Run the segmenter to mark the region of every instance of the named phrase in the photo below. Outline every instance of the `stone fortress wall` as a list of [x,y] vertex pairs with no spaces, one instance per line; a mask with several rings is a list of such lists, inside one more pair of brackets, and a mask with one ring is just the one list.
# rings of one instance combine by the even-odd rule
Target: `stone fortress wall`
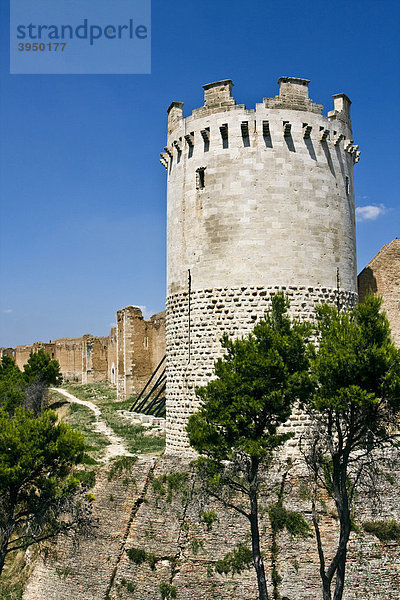
[[118,399],[122,400],[140,392],[158,364],[165,354],[165,311],[154,315],[148,320],[144,319],[140,307],[129,306],[117,312],[117,328],[112,328],[108,337],[98,337],[88,334],[78,338],[61,338],[47,343],[41,342],[25,345],[20,345],[15,348],[0,348],[0,356],[7,355],[14,359],[21,370],[27,362],[31,353],[42,349],[59,362],[62,375],[67,380],[78,381],[83,384],[102,382],[108,382],[118,388]]
[[204,105],[185,118],[181,102],[173,102],[168,109],[168,141],[161,160],[167,171],[167,429],[167,451],[180,452],[188,450],[185,428],[189,416],[198,406],[194,391],[196,386],[205,384],[210,378],[214,361],[221,352],[220,339],[224,331],[238,335],[246,334],[266,311],[271,297],[278,290],[286,290],[293,299],[291,312],[302,319],[311,318],[316,304],[328,300],[350,305],[357,301],[353,167],[359,156],[358,147],[353,144],[350,114],[350,101],[345,94],[334,95],[334,109],[325,117],[321,113],[323,107],[308,98],[308,80],[283,77],[279,79],[280,96],[265,99],[252,110],[237,104],[232,96],[232,82],[227,80],[205,85]]
[[383,300],[382,308],[386,311],[388,317],[391,325],[393,339],[396,345],[400,347],[400,239],[396,238],[390,243],[385,245],[361,272],[358,277],[359,297],[362,302],[368,293],[372,293],[382,296]]
[[118,366],[117,373],[117,382],[118,398],[123,399],[133,395],[137,395],[143,388],[165,354],[165,312],[154,315],[147,321],[143,319],[140,307],[129,306],[117,312],[117,350],[118,354],[117,361]]
[[[184,120],[181,103],[172,103],[169,112],[169,140],[161,161],[168,170],[168,283],[167,316],[169,453],[161,458],[141,457],[127,482],[124,473],[116,480],[107,476],[106,467],[97,476],[93,506],[100,525],[95,535],[74,544],[74,540],[61,538],[45,563],[39,557],[23,596],[24,600],[58,599],[93,600],[155,600],[160,598],[160,581],[174,584],[179,600],[247,599],[256,597],[255,578],[251,570],[229,577],[215,573],[215,563],[238,542],[245,542],[249,524],[229,510],[211,504],[218,514],[218,522],[210,533],[199,519],[199,505],[183,432],[188,415],[195,409],[194,386],[208,380],[220,349],[218,341],[223,330],[236,334],[246,334],[268,307],[270,297],[280,288],[290,296],[293,314],[307,320],[318,302],[327,301],[350,305],[356,300],[352,163],[358,159],[358,149],[352,145],[348,99],[343,95],[335,96],[335,110],[329,120],[319,114],[321,107],[308,100],[308,81],[282,77],[280,97],[268,99],[253,112],[234,104],[229,80],[205,86],[206,105]],[[148,366],[157,362],[165,348],[165,313],[144,321],[139,308],[130,306],[118,311],[117,326],[107,347],[107,375],[118,387],[120,396],[129,395]],[[346,600],[393,600],[398,597],[400,553],[397,542],[383,543],[360,528],[351,536],[347,564]],[[280,537],[279,569],[282,575],[282,594],[291,600],[313,600],[321,595],[315,539],[295,540],[283,532]],[[396,240],[383,249],[359,276],[360,299],[368,288],[383,295],[395,333],[399,332],[398,309],[400,248]],[[380,517],[399,519],[399,472],[383,483]],[[311,513],[304,505],[302,469],[294,465],[289,480],[293,490],[288,508],[302,511],[310,523]],[[187,471],[186,486],[191,493],[158,494],[152,480]],[[331,555],[337,539],[337,524],[328,505],[320,525]],[[372,499],[362,493],[355,512],[359,523],[376,516]],[[160,558],[155,565],[133,563],[125,551],[131,548],[141,549]],[[263,548],[269,565],[269,530],[263,535]],[[99,363],[102,367],[105,353],[99,352]]]

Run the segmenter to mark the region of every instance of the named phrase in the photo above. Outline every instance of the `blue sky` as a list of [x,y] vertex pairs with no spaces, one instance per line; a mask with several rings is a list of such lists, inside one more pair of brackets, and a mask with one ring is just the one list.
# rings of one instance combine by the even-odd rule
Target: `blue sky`
[[328,2],[313,0],[271,2],[267,0],[214,0],[167,2],[152,0],[152,73],[148,75],[9,75],[9,16],[7,0],[0,0],[0,144],[1,244],[0,347],[89,333],[107,336],[117,309],[130,304],[145,306],[147,316],[165,308],[165,171],[158,161],[166,139],[166,109],[172,100],[185,101],[184,114],[203,104],[202,84],[229,77],[235,82],[234,98],[251,108],[263,98],[278,94],[277,79],[283,75],[310,78],[310,98],[324,105],[324,114],[333,107],[332,93],[344,92],[351,98],[354,139],[361,149],[361,159],[355,168],[356,202],[358,209],[358,267],[360,271],[384,244],[400,236],[398,115],[400,94],[399,59],[400,12],[398,2],[361,0]]

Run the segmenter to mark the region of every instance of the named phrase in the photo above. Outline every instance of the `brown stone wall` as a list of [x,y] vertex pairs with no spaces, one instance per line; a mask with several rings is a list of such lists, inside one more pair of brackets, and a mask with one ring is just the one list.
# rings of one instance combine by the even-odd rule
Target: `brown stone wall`
[[17,366],[21,369],[27,363],[31,351],[36,352],[42,348],[54,359],[58,360],[64,379],[85,383],[108,382],[118,388],[118,398],[123,399],[139,393],[165,354],[165,311],[155,314],[148,320],[144,319],[139,307],[129,306],[117,312],[117,327],[112,329],[108,337],[98,337],[87,334],[78,338],[61,338],[47,343],[39,342],[29,345],[20,345],[13,349],[1,349],[2,354],[6,353],[15,358]]
[[12,348],[0,348],[0,358],[4,357],[2,356],[7,356],[10,358],[15,359],[15,350]]
[[117,311],[117,342],[118,350],[117,383],[118,399],[128,398],[133,395],[137,395],[143,388],[165,352],[165,313],[159,313],[146,322],[143,317],[141,309],[133,306],[129,306]]
[[88,334],[83,337],[82,352],[82,383],[90,383],[103,382],[107,381],[108,373],[108,351],[107,353],[108,338],[104,337],[95,337]]
[[384,246],[370,262],[361,272],[358,277],[359,299],[362,302],[368,293],[372,293],[382,296],[383,300],[383,308],[386,312],[390,322],[394,342],[400,347],[400,239],[396,238],[390,243]]
[[60,538],[56,544],[52,544],[50,554],[44,563],[41,557],[36,564],[23,596],[25,600],[104,600],[119,554],[121,545],[132,515],[132,509],[140,496],[147,481],[147,474],[153,463],[152,458],[143,458],[137,464],[134,475],[130,481],[126,482],[126,474],[122,474],[119,478],[108,481],[106,466],[96,476],[97,483],[91,491],[95,497],[93,505],[95,518],[98,519],[98,525],[93,535],[83,539],[77,545],[73,536]]
[[61,338],[56,340],[55,341],[55,354],[53,358],[58,360],[63,378],[67,380],[78,381],[80,382],[82,378],[82,346],[83,342],[82,338]]
[[[188,460],[170,456],[159,459],[153,473],[150,459],[141,459],[134,469],[131,483],[124,489],[123,480],[109,482],[103,471],[94,490],[94,512],[99,519],[99,527],[94,539],[82,540],[76,548],[71,540],[60,540],[56,547],[57,557],[50,557],[45,564],[38,562],[24,594],[23,600],[106,600],[161,600],[159,587],[162,582],[174,584],[178,600],[254,600],[257,596],[255,574],[253,568],[232,576],[219,575],[215,570],[215,563],[241,541],[249,545],[247,519],[230,510],[223,509],[220,504],[203,504]],[[384,518],[400,519],[399,488],[399,473],[395,473],[395,483],[386,482],[382,489],[379,516],[373,512],[372,500],[363,492],[355,512],[355,520],[360,530],[350,535],[344,600],[394,600],[400,597],[400,548],[397,542],[381,543],[376,537],[363,531],[362,524],[365,520]],[[315,600],[322,597],[315,537],[305,539],[293,538],[282,531],[278,540],[280,550],[278,565],[282,579],[281,594],[291,600]],[[311,509],[304,497],[305,474],[300,464],[294,464],[287,481],[286,508],[301,511],[305,519],[311,524]],[[338,539],[338,525],[327,501],[325,514],[321,515],[320,525],[327,558],[331,558]],[[160,487],[153,486],[151,480],[173,472],[187,473],[179,489],[174,489],[170,495],[159,493]],[[264,553],[269,590],[272,594],[270,556],[271,537],[268,519],[264,518],[262,525],[261,546]],[[158,559],[152,568],[147,561],[139,565],[129,559],[126,551],[131,548],[143,549]],[[217,512],[218,520],[209,532],[201,517],[203,509]],[[269,490],[279,483],[281,475],[271,476]],[[272,491],[270,500],[277,500]]]
[[148,331],[151,367],[153,372],[155,370],[162,359],[165,355],[166,351],[166,318],[165,311],[164,311],[152,316],[148,324]]
[[57,357],[54,355],[56,354],[55,343],[50,341],[49,343],[37,342],[33,344],[27,345],[18,345],[15,349],[15,361],[17,365],[22,371],[30,356],[31,351],[35,353],[40,349],[44,349],[46,353],[48,353],[52,359]]
[[117,357],[117,337],[116,328],[112,328],[108,337],[107,352],[107,381],[114,386],[116,386]]
[[28,359],[31,351],[36,352],[42,348],[54,359],[60,363],[60,369],[64,379],[88,383],[111,381],[111,370],[108,366],[109,358],[113,358],[114,370],[116,363],[116,339],[115,330],[112,330],[109,337],[96,337],[89,334],[79,338],[61,338],[49,343],[37,342],[33,344],[17,346],[14,352],[17,366],[22,370]]

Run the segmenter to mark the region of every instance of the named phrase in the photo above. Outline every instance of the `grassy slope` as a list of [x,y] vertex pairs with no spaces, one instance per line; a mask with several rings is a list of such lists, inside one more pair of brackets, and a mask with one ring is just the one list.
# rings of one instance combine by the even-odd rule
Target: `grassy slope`
[[[121,402],[116,402],[116,390],[104,383],[83,385],[72,383],[64,383],[63,387],[78,398],[84,400],[88,400],[97,405],[101,409],[103,419],[116,434],[124,440],[126,448],[131,452],[150,453],[158,454],[162,452],[165,444],[164,436],[149,428],[133,425],[115,411],[129,408],[133,399]],[[93,485],[97,468],[100,467],[104,449],[109,444],[107,439],[103,434],[92,431],[95,418],[93,412],[84,406],[74,403],[68,403],[63,396],[55,391],[49,391],[49,407],[57,411],[59,418],[84,434],[87,445],[85,464],[90,467],[80,468],[78,476],[81,480],[86,482],[89,488]],[[0,600],[22,600],[22,595],[25,583],[30,573],[32,561],[27,562],[24,551],[19,551],[13,555],[9,555],[0,583]],[[115,468],[120,469],[123,459],[115,459]],[[32,556],[38,551],[32,547],[30,551]]]
[[[132,399],[121,401],[116,401],[116,390],[107,384],[103,383],[89,384],[83,385],[75,383],[65,383],[64,386],[70,393],[83,400],[87,400],[97,405],[101,409],[103,419],[106,423],[114,432],[118,436],[123,440],[128,451],[132,453],[159,453],[163,451],[165,444],[164,436],[159,434],[156,430],[140,425],[134,425],[116,411],[129,409],[132,403]],[[79,423],[74,420],[68,420],[72,426],[79,428]],[[86,436],[91,426],[85,424],[86,430],[81,429]],[[93,445],[95,440],[87,438],[89,445]],[[78,411],[85,406],[72,409]],[[79,405],[72,405],[76,407]]]

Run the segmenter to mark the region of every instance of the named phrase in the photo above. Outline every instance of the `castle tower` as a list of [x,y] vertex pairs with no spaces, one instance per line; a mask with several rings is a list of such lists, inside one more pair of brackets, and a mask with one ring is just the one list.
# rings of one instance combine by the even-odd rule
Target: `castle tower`
[[233,81],[227,80],[204,85],[205,105],[193,111],[192,115],[183,118],[182,102],[172,102],[168,110],[168,142],[160,160],[167,171],[167,451],[182,452],[188,448],[185,430],[188,416],[198,408],[194,387],[205,384],[212,375],[213,363],[221,353],[220,339],[224,331],[234,335],[244,335],[252,329],[257,319],[264,315],[271,297],[277,290],[283,290],[290,295],[292,314],[303,319],[309,318],[317,304],[325,300],[352,304],[356,299],[357,282],[356,271],[353,166],[359,156],[358,147],[353,145],[350,115],[350,101],[345,94],[334,95],[334,110],[326,117],[321,114],[322,105],[314,103],[308,96],[308,80],[282,76],[279,80],[280,92],[274,99],[266,98],[252,110],[236,103],[232,95]]

